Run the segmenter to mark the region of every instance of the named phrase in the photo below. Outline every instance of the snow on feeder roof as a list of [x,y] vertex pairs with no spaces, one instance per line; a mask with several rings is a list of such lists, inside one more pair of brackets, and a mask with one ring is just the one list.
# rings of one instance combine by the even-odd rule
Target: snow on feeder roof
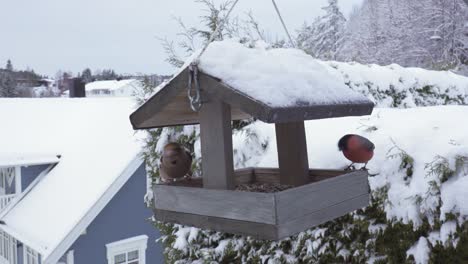
[[[201,57],[198,65],[199,73],[192,65],[186,67],[170,81],[159,89],[150,99],[131,115],[130,119],[135,129],[199,123],[202,159],[202,178],[172,183],[155,184],[154,188],[154,219],[231,233],[247,235],[262,239],[279,240],[368,205],[369,199],[367,172],[314,169],[309,169],[304,120],[349,116],[357,116],[371,114],[374,103],[344,85],[342,79],[338,79],[315,60],[301,51],[290,49],[270,49],[260,48],[250,49],[231,41],[213,42]],[[275,123],[279,168],[250,168],[234,171],[231,120],[243,119],[253,117],[268,123]],[[196,81],[200,83],[201,105],[199,109],[188,99],[187,88]],[[260,193],[251,185],[276,184],[292,188],[285,190],[281,188],[269,193]],[[250,185],[243,192],[234,190],[240,185]]]
[[[232,107],[232,120],[244,119],[251,116],[268,123],[278,123],[336,117],[367,115],[371,113],[374,104],[364,96],[352,90],[344,84],[343,80],[330,73],[328,69],[310,56],[299,50],[293,49],[282,49],[248,48],[239,43],[231,41],[213,42],[201,57],[199,63],[199,79],[202,95],[202,101],[213,100],[223,101]],[[189,72],[187,65],[183,70],[164,86],[131,116],[132,125],[137,129],[199,123],[199,116],[191,110],[187,98],[187,87]]]

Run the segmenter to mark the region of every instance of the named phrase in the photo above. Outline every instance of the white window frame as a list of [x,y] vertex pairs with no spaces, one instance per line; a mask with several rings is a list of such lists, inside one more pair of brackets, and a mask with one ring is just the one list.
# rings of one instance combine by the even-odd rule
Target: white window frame
[[[1,183],[0,185],[4,191],[8,185],[11,187],[6,177],[7,173],[6,171],[10,171],[13,175],[13,179],[15,182],[15,193],[13,194],[20,194],[22,190],[21,189],[21,167],[19,166],[13,166],[9,167],[0,167],[0,179]],[[0,193],[0,195],[5,195],[5,193]]]
[[16,166],[15,171],[15,185],[16,183],[15,189],[15,193],[17,194],[21,194],[23,190],[22,189],[22,181],[21,172],[21,168],[20,166]]
[[59,264],[74,264],[74,250],[69,250],[71,251],[68,251],[66,255],[63,256],[59,262],[56,263]]
[[146,252],[148,237],[147,235],[138,236],[106,244],[108,264],[114,264],[114,257],[121,254],[128,253],[133,251],[138,250],[139,258],[139,264],[146,264]]

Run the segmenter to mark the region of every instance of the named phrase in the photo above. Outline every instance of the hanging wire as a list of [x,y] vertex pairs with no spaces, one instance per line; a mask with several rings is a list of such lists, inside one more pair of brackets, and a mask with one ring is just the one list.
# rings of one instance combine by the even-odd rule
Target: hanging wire
[[232,5],[224,17],[216,27],[214,31],[210,36],[208,41],[194,60],[189,67],[189,74],[187,92],[188,97],[190,102],[190,106],[193,111],[197,112],[201,109],[202,105],[201,97],[200,92],[200,86],[198,80],[198,64],[200,58],[206,50],[208,46],[215,38],[219,33],[219,32],[224,26],[234,8],[240,0],[236,0]]
[[286,33],[289,39],[290,43],[290,45],[294,48],[296,47],[294,42],[293,41],[291,36],[283,19],[279,9],[275,1],[276,0],[272,0],[272,2],[279,18]]
[[239,1],[240,0],[236,0],[232,5],[230,9],[229,9],[227,13],[221,21],[216,27],[214,32],[212,32],[208,41],[204,46],[201,51],[195,59],[194,61],[198,64],[198,62],[200,58],[206,50],[210,43],[214,41],[215,37],[219,34],[219,31],[223,28],[231,13]]

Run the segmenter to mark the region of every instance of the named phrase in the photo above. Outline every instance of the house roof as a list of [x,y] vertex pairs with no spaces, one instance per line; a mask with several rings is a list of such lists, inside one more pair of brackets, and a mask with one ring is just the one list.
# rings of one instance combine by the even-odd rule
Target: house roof
[[139,85],[138,80],[134,79],[128,79],[124,80],[116,81],[118,80],[97,81],[89,83],[85,86],[86,91],[99,90],[116,90],[120,89],[129,85],[132,85],[136,87]]
[[45,263],[55,263],[120,188],[142,163],[139,153],[142,148],[126,118],[136,104],[129,98],[81,99],[56,98],[52,99],[0,99],[0,118],[8,128],[0,130],[1,157],[9,153],[29,153],[33,150],[38,153],[61,153],[60,162],[30,188],[20,201],[3,213],[0,217],[6,224],[0,227],[14,236],[32,247],[41,254]]
[[[310,56],[299,50],[293,49],[269,49],[264,47],[248,48],[239,43],[230,41],[213,42],[199,59],[199,81],[202,92],[202,101],[220,100],[232,106],[232,120],[243,119],[251,116],[268,123],[291,122],[335,117],[367,115],[371,113],[374,104],[363,95],[350,89],[345,83],[343,78]],[[189,70],[187,64],[182,70],[143,105],[131,115],[131,120],[135,129],[199,123],[198,114],[191,110],[187,96]]]
[[60,159],[60,154],[31,153],[8,153],[0,152],[0,167],[23,166],[41,165],[48,164],[53,164],[58,163]]

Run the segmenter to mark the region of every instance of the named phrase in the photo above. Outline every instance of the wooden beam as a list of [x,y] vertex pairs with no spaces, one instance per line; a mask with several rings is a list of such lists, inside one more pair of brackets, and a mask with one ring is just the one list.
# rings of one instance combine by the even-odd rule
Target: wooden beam
[[167,210],[153,209],[156,221],[169,222],[185,225],[192,226],[205,229],[248,236],[251,236],[256,239],[277,240],[278,229],[276,225],[262,223],[245,221],[229,219],[218,217],[207,216],[194,214],[177,212]]
[[[283,224],[297,218],[300,218],[319,210],[330,208],[335,204],[352,199],[358,196],[369,194],[368,185],[367,171],[356,171],[340,176],[314,183],[277,193],[275,193],[276,207],[276,211],[278,224]],[[349,208],[349,213],[356,208]]]
[[198,188],[158,185],[154,185],[154,207],[157,209],[175,211],[179,212],[239,220],[272,224],[276,224],[275,209],[275,199],[273,194],[268,193],[245,192],[222,190],[208,190],[204,188]]
[[231,116],[231,109],[229,105],[217,100],[212,100],[204,103],[199,113],[200,119],[200,134],[201,142],[202,162],[203,182],[204,188],[215,189],[234,189],[234,179],[233,152],[232,139]]
[[209,190],[202,188],[197,188],[161,185],[154,185],[154,207],[156,220],[177,223],[231,233],[247,235],[251,235],[258,238],[275,240],[292,235],[353,211],[367,206],[369,202],[369,189],[366,171],[354,171],[325,180],[275,193],[263,193],[220,190]]
[[354,211],[369,206],[370,196],[369,194],[364,194],[359,196],[358,196],[333,205],[303,216],[294,219],[286,223],[277,225],[278,227],[278,235],[277,233],[278,240],[282,239],[319,225],[328,221],[330,221]]
[[283,123],[275,124],[276,132],[278,158],[280,173],[280,183],[285,185],[300,186],[306,184],[309,180],[309,169],[307,153],[306,137],[305,133],[304,122],[295,122],[291,123]]

